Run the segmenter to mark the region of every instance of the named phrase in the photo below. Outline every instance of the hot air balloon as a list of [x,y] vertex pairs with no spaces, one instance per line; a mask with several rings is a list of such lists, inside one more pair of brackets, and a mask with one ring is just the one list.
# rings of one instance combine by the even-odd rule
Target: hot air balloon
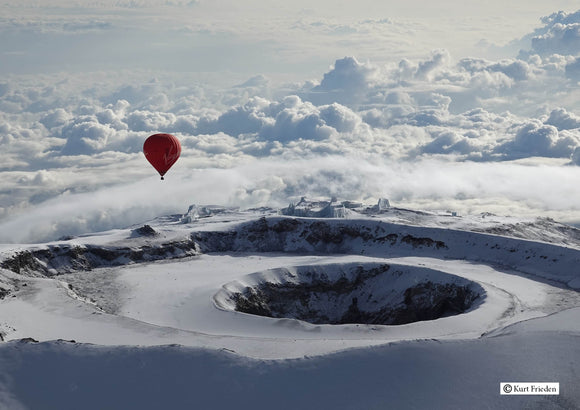
[[161,176],[161,180],[163,180],[165,174],[178,159],[181,152],[181,146],[179,141],[174,135],[161,133],[152,135],[144,142],[143,149],[146,158],[159,173]]

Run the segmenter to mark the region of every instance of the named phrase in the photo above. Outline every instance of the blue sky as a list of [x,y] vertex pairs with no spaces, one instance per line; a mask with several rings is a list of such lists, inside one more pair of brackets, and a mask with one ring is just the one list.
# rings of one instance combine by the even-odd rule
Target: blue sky
[[[138,223],[163,213],[185,212],[191,203],[216,203],[241,206],[284,205],[300,195],[341,197],[368,201],[387,196],[394,205],[435,210],[453,209],[463,214],[485,212],[529,216],[548,216],[571,223],[580,223],[580,194],[572,190],[580,174],[580,92],[580,16],[571,1],[541,2],[432,2],[322,1],[298,2],[113,0],[107,1],[0,2],[0,139],[3,149],[0,155],[0,242],[41,240]],[[155,132],[170,132],[181,138],[183,154],[162,187],[140,151],[144,138]],[[150,195],[162,189],[164,196]]]

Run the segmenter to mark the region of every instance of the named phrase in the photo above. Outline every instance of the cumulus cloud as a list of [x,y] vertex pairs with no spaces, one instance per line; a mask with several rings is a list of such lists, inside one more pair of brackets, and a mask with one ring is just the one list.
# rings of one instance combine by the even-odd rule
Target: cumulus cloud
[[532,51],[541,55],[557,54],[568,55],[577,55],[580,51],[580,11],[569,13],[559,11],[541,19],[544,27],[538,30],[536,35],[532,37]]
[[496,152],[503,153],[506,159],[533,157],[532,156],[544,157],[569,158],[577,146],[580,145],[580,135],[573,134],[565,131],[560,133],[555,126],[541,123],[539,120],[534,120],[525,124],[518,129],[513,139],[500,145],[496,148]]
[[498,62],[494,62],[483,59],[471,58],[464,58],[457,64],[471,74],[475,74],[484,72],[491,73],[502,73],[513,80],[520,81],[529,78],[532,73],[530,65],[526,62],[521,60],[505,59]]
[[240,84],[235,86],[235,87],[240,88],[265,88],[269,86],[270,85],[270,81],[267,76],[266,76],[262,74],[258,74],[260,75],[253,76],[244,82]]
[[[12,85],[6,88],[0,102],[17,102],[26,113],[20,115],[20,126],[15,126],[6,113],[2,122],[2,137],[10,147],[4,154],[4,164],[35,170],[53,166],[108,166],[124,154],[138,155],[145,137],[154,132],[173,132],[181,138],[184,148],[184,158],[192,157],[202,166],[234,166],[250,158],[278,155],[288,158],[335,154],[375,154],[402,159],[433,155],[448,155],[458,158],[481,161],[500,160],[538,156],[569,158],[578,144],[577,117],[572,106],[555,108],[540,120],[496,110],[493,104],[484,109],[486,100],[505,99],[507,104],[518,99],[521,91],[533,98],[535,90],[533,81],[545,67],[547,60],[541,59],[526,63],[516,60],[489,61],[480,59],[463,59],[455,64],[445,52],[437,51],[425,59],[415,61],[403,60],[400,65],[380,67],[351,58],[340,59],[310,92],[270,99],[258,96],[250,97],[237,93],[241,89],[266,86],[268,80],[261,76],[222,92],[222,97],[212,96],[198,86],[186,87],[155,80],[143,82],[139,85],[124,85],[96,94],[94,90],[74,91],[81,99],[46,86],[22,88]],[[317,103],[309,97],[315,94],[331,102],[338,89],[345,102]],[[52,106],[49,102],[51,96],[56,97]],[[464,110],[473,104],[481,107]]]
[[449,53],[445,50],[438,50],[434,52],[433,51],[431,59],[426,60],[419,63],[415,73],[415,77],[419,79],[432,79],[441,70],[449,64],[450,57]]
[[361,64],[353,57],[346,57],[336,61],[332,70],[324,74],[323,78],[320,84],[314,88],[314,91],[322,91],[347,90],[354,91],[361,88],[365,89],[376,74],[376,69],[367,64]]
[[90,116],[81,116],[63,128],[62,135],[66,139],[66,143],[60,152],[64,155],[74,155],[85,154],[89,155],[101,151],[106,147],[108,139],[115,134],[115,130],[107,125],[100,124],[96,119]]
[[72,114],[68,112],[62,108],[55,108],[57,109],[50,110],[43,115],[38,121],[48,129],[51,129],[64,126],[67,123],[72,119]]
[[568,130],[580,128],[580,117],[570,112],[563,108],[557,108],[552,110],[548,118],[544,123],[555,126],[559,130]]
[[569,88],[568,78],[572,76],[574,57],[553,55],[541,57],[535,54],[524,59],[512,58],[495,61],[478,58],[463,58],[455,62],[446,50],[436,50],[427,58],[414,61],[404,58],[397,64],[379,66],[369,62],[362,63],[352,58],[339,59],[331,70],[325,73],[321,83],[298,93],[302,99],[320,105],[336,102],[358,111],[370,106],[385,111],[389,115],[411,110],[436,109],[449,110],[455,114],[478,108],[499,112],[508,110],[521,115],[538,115],[538,106],[529,103],[548,87],[555,92],[543,97],[545,105],[558,104],[558,92],[567,93]]
[[519,128],[514,139],[498,147],[497,151],[504,153],[510,157],[521,158],[531,156],[552,156],[552,151],[558,138],[558,132],[556,128],[552,126],[542,124],[538,121],[533,121]]
[[433,140],[426,144],[419,147],[420,152],[424,154],[453,154],[468,155],[475,152],[481,152],[481,148],[472,138],[466,137],[453,131],[445,130],[433,133]]
[[[483,209],[483,204],[496,210],[561,212],[567,205],[541,198],[539,193],[520,187],[526,181],[535,186],[524,171],[534,174],[545,190],[561,195],[564,186],[550,187],[546,180],[558,177],[562,182],[578,172],[580,160],[580,99],[571,84],[580,78],[580,65],[568,37],[573,39],[579,13],[558,13],[543,20],[544,28],[531,34],[537,39],[527,54],[498,61],[473,57],[456,59],[447,51],[439,48],[418,58],[405,57],[385,63],[348,56],[337,60],[316,78],[288,84],[275,83],[268,75],[245,74],[220,85],[191,81],[188,75],[166,77],[134,72],[98,73],[38,77],[14,76],[0,83],[0,168],[4,174],[0,186],[0,221],[10,235],[23,225],[21,240],[55,237],[138,222],[161,213],[184,211],[191,202],[228,204],[244,206],[285,205],[289,195],[336,196],[358,199],[386,196],[405,204],[433,208],[443,205],[469,211]],[[148,195],[153,171],[140,153],[144,138],[155,132],[171,132],[182,140],[182,157],[171,172],[175,181],[161,186],[168,191],[153,200]],[[372,28],[398,26],[394,21],[371,20],[350,25],[358,35]],[[343,38],[350,34],[338,32],[340,27],[327,24],[309,28]],[[520,183],[491,185],[493,178],[507,179],[512,171]],[[548,54],[547,49],[557,44],[563,54]],[[543,177],[538,165],[552,163]],[[575,215],[576,207],[571,201],[567,209]]]
[[274,123],[270,124],[261,130],[260,134],[264,139],[276,140],[284,142],[301,139],[318,140],[323,140],[328,138],[336,132],[334,128],[328,125],[321,116],[320,109],[309,103],[304,103],[296,96],[285,97],[281,105],[277,105],[274,109],[276,113]]
[[571,79],[576,81],[580,81],[580,58],[577,58],[572,61],[566,64],[565,67],[565,72],[567,77]]
[[245,104],[233,107],[219,115],[211,114],[201,118],[196,129],[197,132],[207,134],[222,132],[235,136],[242,134],[259,132],[265,124],[273,122],[270,114],[271,107],[270,101],[260,98],[253,98]]
[[580,166],[580,147],[576,147],[573,152],[571,158],[571,162],[572,164]]
[[261,98],[253,98],[244,105],[236,106],[218,116],[210,115],[202,117],[194,128],[194,132],[208,134],[213,134],[221,132],[238,137],[242,135],[254,135],[258,138],[273,141],[287,142],[300,139],[315,140],[323,140],[342,132],[352,132],[363,123],[360,116],[348,108],[337,103],[326,105],[317,106],[294,95],[284,97],[280,102],[274,102]]
[[[309,92],[283,96],[276,100],[256,96],[251,97],[223,92],[228,101],[244,101],[222,109],[214,102],[205,105],[200,99],[205,97],[198,87],[188,88],[155,80],[135,85],[120,86],[115,91],[91,95],[90,99],[77,99],[61,96],[45,109],[36,103],[55,91],[12,88],[8,87],[0,102],[17,102],[25,107],[37,107],[31,118],[37,118],[37,123],[31,122],[21,132],[4,121],[4,139],[36,145],[36,157],[45,161],[49,158],[61,160],[56,154],[70,156],[91,155],[109,152],[138,153],[147,134],[161,131],[176,133],[196,157],[226,154],[235,157],[278,155],[307,155],[315,153],[351,153],[358,150],[402,157],[435,154],[454,154],[468,159],[493,160],[539,155],[551,157],[569,157],[576,144],[577,119],[572,106],[552,108],[542,125],[524,132],[523,125],[535,123],[533,118],[497,110],[505,105],[515,109],[523,94],[533,99],[537,82],[547,77],[546,60],[538,59],[528,62],[517,60],[490,61],[471,58],[452,63],[447,52],[437,50],[429,58],[414,62],[404,59],[399,65],[381,67],[349,57],[338,60],[330,71],[323,75],[320,83],[311,87]],[[259,75],[233,90],[261,87],[269,82]],[[321,103],[314,100],[332,101],[338,94],[344,102]],[[22,152],[13,150],[13,162]],[[20,132],[34,138],[24,138]],[[551,125],[557,129],[548,132]]]
[[364,64],[359,62],[355,57],[346,57],[337,60],[331,70],[324,74],[320,84],[313,87],[307,98],[317,104],[333,102],[344,103],[358,102],[366,96],[374,82],[378,80],[379,70],[377,67],[369,63]]

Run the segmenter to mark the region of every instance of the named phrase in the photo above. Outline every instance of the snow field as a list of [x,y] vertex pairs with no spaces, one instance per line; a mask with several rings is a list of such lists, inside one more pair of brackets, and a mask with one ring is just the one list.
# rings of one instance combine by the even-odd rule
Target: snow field
[[[102,246],[107,257],[119,248],[122,260],[103,260],[102,267],[45,277],[36,272],[0,270],[0,285],[9,292],[0,302],[0,333],[6,342],[0,345],[0,408],[20,409],[233,408],[302,408],[372,409],[377,408],[569,409],[580,408],[578,385],[580,314],[577,265],[579,251],[550,232],[550,243],[495,235],[463,230],[459,220],[453,230],[439,226],[414,226],[374,220],[298,220],[277,218],[248,221],[249,216],[239,214],[185,224],[167,218],[153,227],[160,234],[154,237],[134,237],[129,229],[72,239],[69,244]],[[485,292],[466,313],[396,326],[354,324],[320,325],[294,319],[264,317],[233,311],[231,292],[252,284],[284,281],[286,274],[309,269],[336,276],[354,266],[375,266],[384,264],[409,276],[403,283],[426,279],[435,283],[474,283]],[[547,381],[560,383],[561,395],[552,397],[506,397],[499,394],[500,381]],[[163,248],[163,242],[190,241],[191,230],[202,239],[202,246],[231,248],[192,256],[179,255],[180,246]],[[59,260],[44,262],[50,275],[71,262],[69,249],[59,245]],[[138,262],[125,256],[144,249],[178,259]],[[542,234],[536,225],[520,228],[517,235]],[[405,286],[391,285],[399,294]],[[112,266],[119,261],[130,265]]]
[[[80,272],[59,277],[59,281],[48,279],[29,279],[29,285],[16,297],[3,301],[3,328],[15,330],[7,334],[7,339],[30,337],[39,340],[70,339],[80,342],[108,345],[157,345],[177,343],[186,346],[229,350],[245,356],[266,359],[281,359],[326,354],[349,348],[420,339],[462,339],[477,338],[484,334],[513,323],[550,314],[569,306],[580,303],[576,293],[516,275],[499,271],[487,266],[468,262],[416,257],[385,259],[349,255],[341,256],[293,256],[265,255],[205,255],[175,262],[162,262],[108,269],[102,274]],[[218,299],[223,285],[234,280],[247,280],[248,274],[284,266],[301,265],[326,266],[331,260],[333,264],[383,263],[412,267],[430,267],[433,280],[445,281],[436,272],[442,272],[473,281],[485,289],[485,298],[468,312],[454,316],[396,326],[350,324],[346,325],[315,325],[293,319],[273,319],[216,308],[214,298]],[[99,306],[116,306],[115,311],[104,312],[93,303],[87,303],[86,298],[99,299]],[[82,290],[83,298],[71,297],[71,291],[62,281]]]

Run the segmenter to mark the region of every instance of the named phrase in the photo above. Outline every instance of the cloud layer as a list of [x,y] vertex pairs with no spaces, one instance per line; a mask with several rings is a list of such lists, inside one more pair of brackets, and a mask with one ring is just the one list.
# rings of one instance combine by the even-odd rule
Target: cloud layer
[[[531,45],[517,57],[498,59],[453,56],[447,49],[437,49],[418,58],[403,58],[387,63],[360,60],[353,56],[339,58],[315,80],[280,82],[258,73],[220,86],[174,73],[152,77],[150,73],[135,71],[93,72],[89,74],[11,75],[0,81],[0,172],[0,241],[32,241],[137,223],[163,213],[185,211],[190,203],[219,203],[247,207],[267,205],[282,206],[295,195],[328,196],[373,200],[386,195],[395,203],[431,209],[451,208],[465,212],[486,211],[532,215],[549,214],[570,222],[579,221],[580,200],[569,193],[580,168],[580,104],[577,83],[580,79],[579,51],[576,47],[580,13],[557,13],[542,19],[542,26],[529,35]],[[174,133],[182,142],[182,157],[171,171],[165,184],[160,186],[141,151],[146,136],[158,132]],[[320,32],[339,37],[397,23],[392,20],[369,20],[355,29],[327,23],[298,25],[296,29]],[[83,24],[68,29],[81,33],[112,32],[115,27]],[[151,191],[166,190],[152,198]],[[196,3],[171,6],[197,7]]]

